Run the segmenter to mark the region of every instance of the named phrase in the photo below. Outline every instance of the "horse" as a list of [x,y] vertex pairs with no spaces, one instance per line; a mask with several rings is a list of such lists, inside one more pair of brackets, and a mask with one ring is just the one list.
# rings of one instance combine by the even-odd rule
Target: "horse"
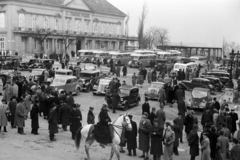
[[[120,156],[118,146],[119,145],[121,141],[121,137],[123,129],[130,130],[131,132],[132,128],[131,122],[128,116],[128,114],[123,114],[125,115],[120,115],[111,125],[110,123],[110,127],[112,127],[113,133],[112,139],[112,143],[106,145],[111,147],[110,160],[112,160],[112,158],[114,154],[115,153],[118,159],[119,160],[120,160]],[[84,141],[85,141],[85,150],[87,157],[85,160],[91,160],[90,157],[89,152],[90,146],[94,143],[95,139],[96,138],[92,137],[89,139],[87,139],[89,134],[91,134],[90,128],[93,127],[93,124],[88,124],[90,125],[85,125],[85,126],[81,128],[76,132],[75,141],[76,148],[79,149],[81,140]]]

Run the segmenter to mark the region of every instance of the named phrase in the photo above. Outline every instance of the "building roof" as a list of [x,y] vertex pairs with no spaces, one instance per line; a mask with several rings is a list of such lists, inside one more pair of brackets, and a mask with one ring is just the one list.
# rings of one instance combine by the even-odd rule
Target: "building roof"
[[125,14],[121,11],[106,0],[83,0],[93,12],[99,13],[106,14],[114,15],[124,17],[127,15]]
[[35,3],[41,4],[48,5],[60,6],[63,5],[63,4],[65,0],[19,0],[17,1],[22,1],[26,2]]

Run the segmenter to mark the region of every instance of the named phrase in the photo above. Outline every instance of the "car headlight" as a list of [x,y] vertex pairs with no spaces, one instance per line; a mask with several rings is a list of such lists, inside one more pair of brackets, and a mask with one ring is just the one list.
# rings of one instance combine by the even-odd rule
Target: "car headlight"
[[130,61],[129,60],[128,65],[131,65],[132,63],[132,61]]

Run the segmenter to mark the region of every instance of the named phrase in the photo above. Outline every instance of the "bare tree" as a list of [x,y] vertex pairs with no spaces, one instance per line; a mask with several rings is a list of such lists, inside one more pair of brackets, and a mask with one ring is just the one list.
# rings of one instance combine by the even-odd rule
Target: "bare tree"
[[40,45],[40,52],[43,53],[44,53],[44,42],[47,38],[48,37],[52,34],[52,31],[49,27],[49,29],[39,28],[41,27],[36,27],[36,31],[35,29],[32,33],[32,37],[38,41]]
[[141,14],[139,18],[138,33],[138,37],[139,47],[140,49],[143,48],[143,43],[144,31],[145,23],[147,18],[148,12],[147,3],[145,2],[143,6]]
[[155,45],[162,45],[160,46],[167,45],[168,45],[170,41],[169,38],[169,33],[167,29],[163,28],[158,28],[156,32],[157,32],[156,37],[157,35],[157,41],[156,42],[157,44]]

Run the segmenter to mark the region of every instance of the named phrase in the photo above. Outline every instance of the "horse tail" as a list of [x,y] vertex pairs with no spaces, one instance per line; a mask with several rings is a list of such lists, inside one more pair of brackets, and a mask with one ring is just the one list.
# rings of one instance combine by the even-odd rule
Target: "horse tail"
[[79,149],[82,135],[81,134],[82,127],[80,128],[76,131],[75,140],[75,145],[77,149]]

